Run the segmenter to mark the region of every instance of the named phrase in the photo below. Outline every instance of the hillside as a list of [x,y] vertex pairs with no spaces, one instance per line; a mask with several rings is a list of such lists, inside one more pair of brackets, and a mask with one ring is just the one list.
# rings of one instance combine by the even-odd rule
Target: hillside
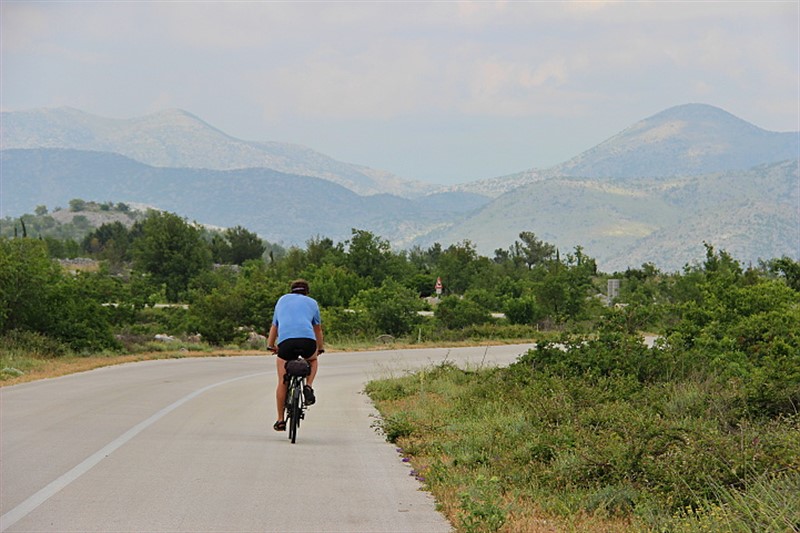
[[154,167],[165,167],[228,170],[248,168],[267,168],[285,173],[317,177],[331,181],[360,194],[390,193],[405,196],[414,196],[433,190],[432,186],[405,180],[384,171],[341,162],[304,146],[277,142],[254,142],[237,139],[215,128],[192,114],[182,110],[172,109],[133,119],[114,119],[97,116],[67,107],[52,109],[37,109],[25,111],[3,112],[0,116],[0,149],[17,149],[58,148],[115,153]]
[[796,158],[800,155],[800,137],[797,132],[783,133],[766,131],[713,106],[698,104],[688,104],[671,108],[639,122],[604,142],[572,159],[551,169],[552,173],[568,176],[620,178],[695,175],[745,169],[761,164]]
[[417,241],[421,246],[434,241],[456,242],[469,238],[481,253],[492,256],[495,249],[517,240],[520,231],[533,231],[541,238],[569,252],[579,244],[606,271],[623,270],[649,261],[666,270],[679,270],[686,264],[702,258],[704,241],[729,251],[737,257],[755,264],[757,260],[783,256],[800,257],[800,175],[798,159],[746,170],[669,179],[592,180],[577,178],[555,178],[534,182],[502,195],[468,219]]
[[702,104],[688,104],[673,107],[636,123],[598,145],[558,165],[545,169],[531,169],[510,175],[481,180],[447,188],[495,197],[523,185],[544,179],[562,177],[600,178],[617,179],[687,176],[748,169],[759,165],[800,158],[800,132],[772,132],[764,130],[714,106]]
[[257,143],[234,139],[185,111],[172,110],[132,120],[105,119],[67,108],[2,114],[2,147],[28,147],[1,151],[0,217],[31,212],[37,205],[62,206],[77,197],[89,200],[148,204],[207,224],[225,227],[241,225],[274,243],[300,244],[317,235],[345,241],[354,227],[376,233],[398,248],[473,241],[484,256],[513,244],[521,231],[529,231],[567,251],[580,244],[605,270],[620,269],[649,262],[671,271],[703,256],[703,241],[728,249],[748,262],[785,255],[800,257],[799,189],[800,132],[768,132],[711,105],[689,104],[670,108],[630,126],[597,146],[555,167],[520,172],[425,193],[414,184],[335,161],[308,148],[278,143]]
[[408,244],[410,239],[455,219],[486,203],[486,198],[463,193],[449,193],[413,200],[391,195],[360,196],[346,188],[319,178],[285,174],[269,169],[244,169],[224,171],[203,169],[158,168],[142,164],[126,157],[110,153],[55,149],[7,150],[0,153],[0,164],[3,170],[3,193],[0,199],[0,216],[19,215],[29,212],[38,204],[49,207],[66,206],[71,199],[147,204],[205,224],[226,227],[240,225],[272,242],[288,245],[301,245],[318,234],[338,241],[349,238],[352,228],[369,230],[400,246]]

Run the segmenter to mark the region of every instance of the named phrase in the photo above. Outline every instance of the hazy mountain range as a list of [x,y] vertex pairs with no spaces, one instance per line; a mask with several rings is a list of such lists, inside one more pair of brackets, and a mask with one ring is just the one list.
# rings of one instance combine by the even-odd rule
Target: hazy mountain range
[[304,147],[282,143],[242,141],[228,136],[185,111],[173,110],[132,120],[107,119],[66,108],[1,113],[0,122],[0,216],[18,216],[39,206],[66,206],[70,199],[141,203],[168,210],[197,221],[218,226],[241,225],[273,242],[301,245],[314,235],[346,240],[352,227],[372,231],[399,247],[472,241],[482,255],[492,256],[495,249],[510,247],[522,231],[531,231],[567,252],[579,244],[606,272],[651,262],[668,271],[702,258],[704,240],[744,261],[800,255],[800,133],[768,132],[709,105],[691,104],[671,108],[635,124],[597,146],[553,168],[525,170],[519,173],[444,188],[405,180],[385,172],[338,161]]
[[431,186],[398,178],[387,172],[341,162],[306,147],[288,143],[243,141],[230,136],[183,110],[173,109],[133,119],[113,119],[96,116],[71,108],[56,108],[2,113],[2,132],[0,143],[2,149],[25,148],[61,148],[116,153],[155,167],[189,168],[223,170],[250,168],[267,168],[284,173],[318,177],[335,182],[361,195],[386,193],[408,195],[430,192]]

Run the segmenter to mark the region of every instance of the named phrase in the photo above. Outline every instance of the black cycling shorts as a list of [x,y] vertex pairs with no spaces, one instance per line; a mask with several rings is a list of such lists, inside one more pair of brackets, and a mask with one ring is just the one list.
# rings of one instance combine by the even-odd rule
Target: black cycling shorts
[[303,338],[291,338],[283,341],[278,344],[278,357],[284,360],[290,360],[295,359],[299,356],[305,358],[313,356],[316,351],[317,345],[315,339]]

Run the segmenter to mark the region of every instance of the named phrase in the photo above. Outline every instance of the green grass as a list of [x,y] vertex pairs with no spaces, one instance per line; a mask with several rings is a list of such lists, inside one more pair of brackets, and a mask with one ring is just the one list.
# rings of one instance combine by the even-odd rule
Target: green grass
[[800,474],[800,416],[766,420],[736,419],[731,385],[702,376],[675,382],[643,384],[627,376],[591,377],[560,376],[526,370],[518,365],[505,369],[465,370],[447,365],[428,369],[414,375],[368,383],[367,390],[383,416],[377,426],[401,448],[458,531],[537,531],[544,520],[562,530],[669,531],[788,531],[800,526],[800,499],[796,498]]

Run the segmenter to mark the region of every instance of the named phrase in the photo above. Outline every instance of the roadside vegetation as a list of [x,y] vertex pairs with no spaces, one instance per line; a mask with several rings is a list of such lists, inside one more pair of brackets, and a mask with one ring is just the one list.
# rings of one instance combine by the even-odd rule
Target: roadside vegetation
[[[102,365],[120,356],[163,357],[191,353],[222,354],[237,350],[262,350],[275,303],[295,278],[307,278],[322,310],[329,349],[386,343],[408,345],[524,341],[588,323],[598,311],[605,281],[579,247],[562,258],[560,252],[527,231],[507,250],[499,249],[493,259],[479,256],[470,242],[395,252],[382,237],[354,228],[350,240],[338,243],[319,235],[308,240],[305,247],[283,247],[263,241],[242,226],[214,232],[171,213],[151,211],[143,215],[122,204],[88,202],[77,199],[70,202],[71,223],[60,224],[44,206],[37,207],[36,214],[2,221],[0,235],[0,378],[6,383],[30,379],[43,367],[90,356]],[[87,226],[88,221],[107,215],[117,218],[98,227]],[[437,278],[445,284],[440,295],[434,294]]]
[[[376,425],[413,465],[412,473],[432,491],[442,509],[459,531],[757,531],[784,532],[800,530],[800,299],[796,265],[784,261],[788,276],[775,280],[741,268],[732,258],[709,248],[705,263],[667,281],[654,278],[631,281],[627,307],[606,309],[590,334],[565,333],[560,339],[541,342],[508,368],[462,369],[443,364],[412,375],[371,382],[366,389],[382,414]],[[643,320],[663,335],[653,348],[644,345],[639,330]]]
[[[382,414],[375,425],[398,449],[459,531],[791,531],[800,528],[800,273],[800,262],[777,257],[746,268],[724,251],[705,243],[705,256],[680,272],[664,273],[649,263],[623,272],[603,273],[580,246],[562,251],[528,231],[490,258],[479,256],[470,242],[395,252],[381,237],[356,228],[344,243],[316,235],[302,247],[285,248],[263,241],[242,226],[213,232],[171,213],[153,212],[81,229],[52,226],[45,207],[21,220],[0,220],[0,386],[126,361],[156,358],[262,353],[274,305],[294,278],[306,278],[322,308],[328,349],[533,342],[538,346],[507,368],[458,368],[447,364],[370,383],[366,389]],[[128,211],[128,207],[73,200],[70,210]],[[643,332],[659,337],[655,347],[642,343]],[[619,294],[608,294],[609,279],[619,280]],[[439,278],[444,286],[441,295],[433,291]]]

